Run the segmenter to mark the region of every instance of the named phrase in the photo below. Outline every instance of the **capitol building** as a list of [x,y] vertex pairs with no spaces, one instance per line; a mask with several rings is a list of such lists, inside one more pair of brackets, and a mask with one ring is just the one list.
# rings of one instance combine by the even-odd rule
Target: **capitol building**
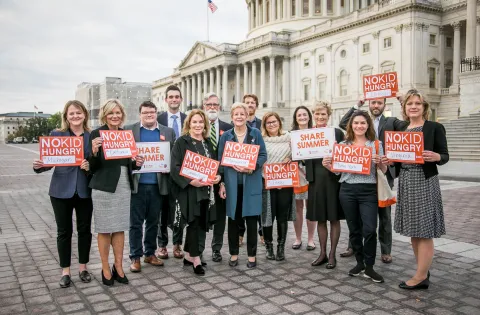
[[[447,120],[470,114],[480,109],[477,96],[479,77],[475,70],[480,68],[475,57],[480,55],[480,22],[477,18],[477,0],[264,0],[247,0],[248,30],[245,41],[237,43],[196,42],[170,76],[154,81],[152,88],[152,100],[165,111],[165,90],[171,84],[179,86],[184,96],[183,111],[202,104],[202,96],[207,92],[214,92],[220,96],[225,118],[228,114],[231,104],[242,99],[243,95],[252,93],[259,96],[260,102],[257,116],[261,117],[265,111],[277,111],[289,125],[294,108],[300,105],[312,106],[316,100],[328,100],[333,106],[332,124],[336,125],[344,114],[363,93],[362,76],[394,71],[398,74],[400,93],[416,87],[426,95],[432,105],[434,120]],[[387,99],[387,116],[401,116],[399,102],[395,99]]]

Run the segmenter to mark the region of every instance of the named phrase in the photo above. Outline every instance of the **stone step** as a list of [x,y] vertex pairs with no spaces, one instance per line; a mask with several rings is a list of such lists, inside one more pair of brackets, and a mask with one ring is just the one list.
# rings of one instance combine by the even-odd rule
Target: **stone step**
[[474,145],[472,146],[471,144],[467,143],[459,143],[452,141],[450,142],[448,142],[448,147],[450,151],[454,151],[460,149],[467,149],[465,148],[471,149],[472,147],[476,148],[478,147]]
[[480,162],[480,156],[476,157],[475,157],[455,156],[450,155],[449,160],[454,161],[465,161],[476,162]]
[[449,152],[450,154],[459,155],[476,155],[480,157],[480,149],[470,148],[460,148],[462,149],[456,148],[452,148],[449,144]]

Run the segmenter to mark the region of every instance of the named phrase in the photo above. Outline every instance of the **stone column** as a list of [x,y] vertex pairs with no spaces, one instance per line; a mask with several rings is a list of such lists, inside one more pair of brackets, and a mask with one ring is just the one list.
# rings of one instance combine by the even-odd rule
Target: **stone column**
[[478,16],[476,20],[477,21],[476,30],[476,56],[480,56],[480,19]]
[[460,62],[461,62],[460,57],[460,32],[461,22],[455,22],[451,24],[454,29],[454,37],[453,64],[452,85],[458,85],[459,83]]
[[224,65],[223,68],[223,78],[222,76],[223,81],[222,86],[223,84],[223,91],[222,89],[223,94],[222,99],[222,105],[224,109],[225,110],[229,109],[231,104],[230,105],[230,101],[228,98],[228,65]]
[[270,0],[270,22],[274,22],[276,19],[276,0]]
[[235,102],[240,102],[241,100],[241,96],[240,85],[241,87],[240,80],[241,78],[240,65],[237,65],[236,68],[236,77],[235,84],[236,82],[235,97]]
[[354,0],[349,0],[349,12],[353,12],[355,9],[354,4]]
[[301,53],[297,55],[297,65],[296,63],[297,71],[297,80],[296,85],[297,85],[296,89],[298,93],[297,97],[298,105],[302,105],[304,96],[302,82],[303,82],[302,77],[302,55]]
[[311,93],[312,105],[315,104],[315,103],[317,99],[317,95],[316,91],[317,89],[316,66],[316,49],[313,49],[311,52],[310,63],[312,65],[311,84]]
[[264,0],[262,2],[262,25],[266,23],[267,19],[267,10],[266,1]]
[[194,104],[195,106],[197,101],[196,86],[197,88],[196,81],[196,74],[192,74],[192,88],[191,97],[192,107]]
[[290,67],[291,65],[291,70],[290,74],[291,76],[290,81],[289,88],[291,88],[290,95],[291,93],[291,100],[293,101],[292,104],[295,104],[297,96],[296,88],[295,84],[297,80],[296,75],[297,77],[296,71],[297,73],[296,69],[295,64],[296,66],[296,55],[293,55],[291,58]]
[[285,106],[287,106],[287,102],[289,102],[290,98],[290,90],[289,92],[290,86],[289,81],[290,77],[290,73],[289,72],[290,68],[289,59],[291,59],[287,56],[285,56],[283,60],[283,65],[282,90],[283,92],[282,99],[285,104]]
[[255,0],[255,27],[258,27],[260,25],[260,21],[259,6],[259,0]]
[[282,19],[281,18],[282,5],[284,4],[280,5],[280,1],[278,0],[276,3],[276,13],[277,11],[276,19],[278,20]]
[[203,98],[205,94],[209,92],[208,87],[208,73],[206,73],[210,70],[205,70],[203,73],[203,92],[201,98],[202,96],[202,100],[203,102]]
[[[342,10],[341,1],[336,1],[335,15],[339,16],[343,13]],[[346,1],[344,1],[344,6],[346,6]]]
[[329,0],[322,0],[322,4],[321,2],[322,7],[321,10],[322,16],[327,16],[327,1]]
[[309,0],[309,16],[312,17],[314,16],[314,0]]
[[288,0],[283,0],[284,9],[283,10],[283,18],[284,20],[288,20],[291,16],[290,12],[291,8],[290,1]]
[[269,81],[270,79],[269,92],[270,96],[269,99],[270,103],[270,107],[274,107],[272,106],[276,105],[276,100],[275,95],[276,97],[275,76],[275,55],[273,55],[269,57],[270,59],[270,65],[269,74],[270,76]]
[[249,74],[248,68],[248,64],[246,61],[243,65],[244,73],[244,94],[242,95],[245,95],[249,93],[249,80],[248,72]]
[[251,3],[247,4],[248,14],[248,31],[252,30],[251,29],[252,18],[251,17],[251,4],[249,4]]
[[257,75],[257,71],[256,60],[252,60],[252,71],[251,92],[252,94],[256,94],[256,89],[257,81],[256,79]]
[[298,18],[302,17],[302,1],[300,0],[293,0],[291,1],[296,1],[296,7],[295,5],[296,13],[296,18]]
[[197,105],[201,106],[203,103],[202,86],[202,76],[200,71],[197,76],[197,97],[196,95],[197,101]]
[[209,83],[209,87],[207,91],[209,93],[214,93],[214,69],[209,69],[210,78]]
[[439,87],[441,88],[445,87],[444,65],[444,61],[445,57],[444,52],[445,42],[444,27],[440,25],[439,30],[439,48],[440,46],[439,53],[439,60],[440,64],[439,71]]
[[189,107],[191,99],[191,77],[186,77],[186,83],[187,81],[186,87],[187,91],[185,97],[186,105],[186,109],[189,109]]
[[221,74],[220,67],[216,67],[216,93],[219,98],[221,97]]
[[467,0],[467,5],[466,12],[467,16],[466,27],[466,58],[470,58],[476,56],[476,34],[477,16],[476,18],[477,10],[477,0]]
[[181,108],[182,108],[184,112],[186,108],[186,82],[185,77],[182,77],[181,80],[181,88],[183,99]]
[[266,59],[262,58],[260,60],[260,100],[261,100],[259,105],[265,103],[266,103],[265,86],[265,60]]
[[361,0],[361,9],[365,8],[367,5],[367,0]]

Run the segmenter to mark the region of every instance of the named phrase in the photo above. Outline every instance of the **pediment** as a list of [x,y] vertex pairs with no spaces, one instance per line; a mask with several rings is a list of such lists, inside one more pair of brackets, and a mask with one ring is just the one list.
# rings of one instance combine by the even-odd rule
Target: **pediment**
[[196,42],[186,56],[181,62],[179,68],[182,68],[194,65],[217,55],[221,54],[221,51],[214,46],[206,43],[200,42]]

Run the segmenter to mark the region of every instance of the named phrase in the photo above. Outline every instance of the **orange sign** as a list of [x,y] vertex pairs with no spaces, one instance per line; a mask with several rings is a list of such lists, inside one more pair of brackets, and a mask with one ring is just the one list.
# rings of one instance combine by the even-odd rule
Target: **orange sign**
[[127,158],[131,158],[137,156],[137,149],[132,130],[100,130],[100,135],[103,139],[102,143],[102,147],[104,152],[104,156],[106,160]]
[[332,166],[331,170],[334,172],[341,172],[368,175],[370,174],[372,157],[372,148],[365,146],[359,146],[340,144],[335,144],[333,150],[332,162]]
[[180,174],[181,175],[187,178],[193,179],[197,179],[204,182],[211,182],[215,180],[220,163],[217,161],[198,154],[191,151],[187,150],[181,167]]
[[298,162],[292,162],[290,163],[279,163],[265,164],[263,168],[263,174],[265,182],[265,188],[268,189],[290,187],[299,187],[299,171]]
[[364,95],[366,100],[372,99],[381,98],[395,97],[398,90],[398,78],[396,72],[389,72],[380,74],[365,76],[363,77],[363,81]]
[[84,146],[83,137],[65,136],[47,136],[43,137],[39,137],[40,157],[44,164],[50,166],[80,166],[84,158]]
[[424,150],[424,143],[423,132],[401,132],[385,131],[385,149],[387,158],[395,162],[400,162],[414,164],[424,164],[424,160],[422,155]]
[[226,141],[224,151],[222,157],[221,165],[226,166],[236,166],[245,167],[250,170],[255,170],[256,164],[258,157],[260,147],[259,145],[255,145],[239,143],[236,142]]

